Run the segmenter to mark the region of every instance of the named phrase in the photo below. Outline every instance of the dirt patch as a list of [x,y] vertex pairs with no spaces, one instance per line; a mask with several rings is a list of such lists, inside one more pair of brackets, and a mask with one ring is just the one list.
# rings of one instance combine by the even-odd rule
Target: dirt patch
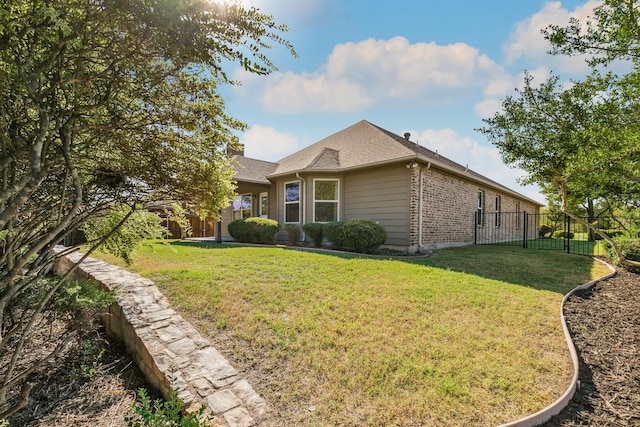
[[580,387],[573,399],[563,412],[546,423],[544,427],[603,426],[640,426],[640,275],[622,271],[617,276],[602,282],[589,289],[580,291],[570,297],[565,307],[565,315],[579,355],[580,363]]
[[62,357],[58,358],[51,369],[30,380],[36,384],[32,390],[27,407],[9,419],[11,426],[40,427],[80,426],[85,427],[117,427],[126,426],[124,417],[133,413],[131,408],[135,400],[137,390],[141,387],[147,388],[154,399],[159,397],[148,383],[127,354],[122,343],[99,333],[76,341]]

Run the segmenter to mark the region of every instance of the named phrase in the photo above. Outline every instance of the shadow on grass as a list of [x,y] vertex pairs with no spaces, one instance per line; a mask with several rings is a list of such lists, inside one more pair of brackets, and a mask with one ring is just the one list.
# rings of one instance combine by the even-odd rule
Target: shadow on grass
[[[482,245],[472,245],[436,250],[431,255],[422,257],[360,254],[323,249],[296,247],[286,247],[276,246],[276,248],[309,252],[344,259],[370,259],[389,260],[473,275],[502,282],[565,294],[580,284],[588,282],[600,275],[596,272],[602,267],[590,257],[554,251],[530,249],[512,246]],[[234,243],[216,243],[212,241],[196,241],[176,240],[168,241],[169,245],[213,249],[234,249],[248,247],[273,248],[273,246],[261,245],[249,245]],[[604,267],[601,276],[606,274]]]

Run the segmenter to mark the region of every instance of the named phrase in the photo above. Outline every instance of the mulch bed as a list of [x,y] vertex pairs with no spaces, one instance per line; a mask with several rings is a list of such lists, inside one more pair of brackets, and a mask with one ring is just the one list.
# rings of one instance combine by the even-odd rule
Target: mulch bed
[[98,332],[74,342],[70,349],[61,357],[57,359],[55,365],[49,370],[31,379],[36,384],[32,390],[27,407],[10,418],[10,426],[39,427],[69,427],[73,426],[92,427],[126,427],[125,416],[133,414],[132,406],[136,398],[136,391],[142,387],[148,390],[151,398],[155,399],[160,397],[148,383],[126,352],[122,343]]
[[[563,412],[546,423],[543,427],[608,426],[640,426],[640,275],[622,271],[617,276],[602,282],[589,289],[578,292],[568,300],[565,312],[581,361],[580,376],[581,386],[571,402]],[[121,343],[103,337],[94,342],[90,352],[80,344],[56,364],[55,368],[39,378],[39,385],[33,389],[29,406],[10,419],[12,426],[79,426],[104,427],[125,426],[124,416],[130,413],[138,387],[150,388],[124,351]],[[99,358],[100,363],[94,366],[98,349],[105,349]]]
[[545,427],[604,426],[640,426],[640,275],[620,270],[617,276],[597,284],[592,288],[580,291],[570,297],[565,307],[565,315],[579,355],[580,363],[580,387],[572,400],[565,410],[545,424]]

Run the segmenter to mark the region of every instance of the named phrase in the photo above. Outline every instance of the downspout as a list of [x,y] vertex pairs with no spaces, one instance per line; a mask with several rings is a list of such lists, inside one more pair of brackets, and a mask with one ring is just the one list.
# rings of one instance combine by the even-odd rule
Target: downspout
[[424,205],[423,190],[423,171],[430,169],[432,163],[428,162],[426,168],[420,168],[419,175],[419,213],[418,218],[419,222],[418,239],[418,251],[421,251],[423,244],[423,209]]

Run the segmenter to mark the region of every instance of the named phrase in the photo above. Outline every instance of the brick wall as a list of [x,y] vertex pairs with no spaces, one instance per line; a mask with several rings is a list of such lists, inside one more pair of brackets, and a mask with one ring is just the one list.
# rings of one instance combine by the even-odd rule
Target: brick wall
[[[474,243],[475,222],[474,212],[477,208],[478,189],[485,192],[485,213],[495,213],[495,198],[498,194],[501,198],[501,212],[516,212],[516,202],[520,202],[520,210],[532,213],[537,212],[537,206],[529,201],[515,197],[505,192],[500,192],[492,188],[447,173],[424,165],[419,165],[414,168],[411,183],[411,197],[412,201],[411,216],[411,225],[412,245],[430,249],[442,247],[469,244]],[[500,233],[507,229],[507,223],[497,228],[493,222],[480,227],[483,238],[496,240],[495,233]],[[422,204],[422,215],[418,215],[418,208]],[[503,222],[508,217],[504,215]]]

